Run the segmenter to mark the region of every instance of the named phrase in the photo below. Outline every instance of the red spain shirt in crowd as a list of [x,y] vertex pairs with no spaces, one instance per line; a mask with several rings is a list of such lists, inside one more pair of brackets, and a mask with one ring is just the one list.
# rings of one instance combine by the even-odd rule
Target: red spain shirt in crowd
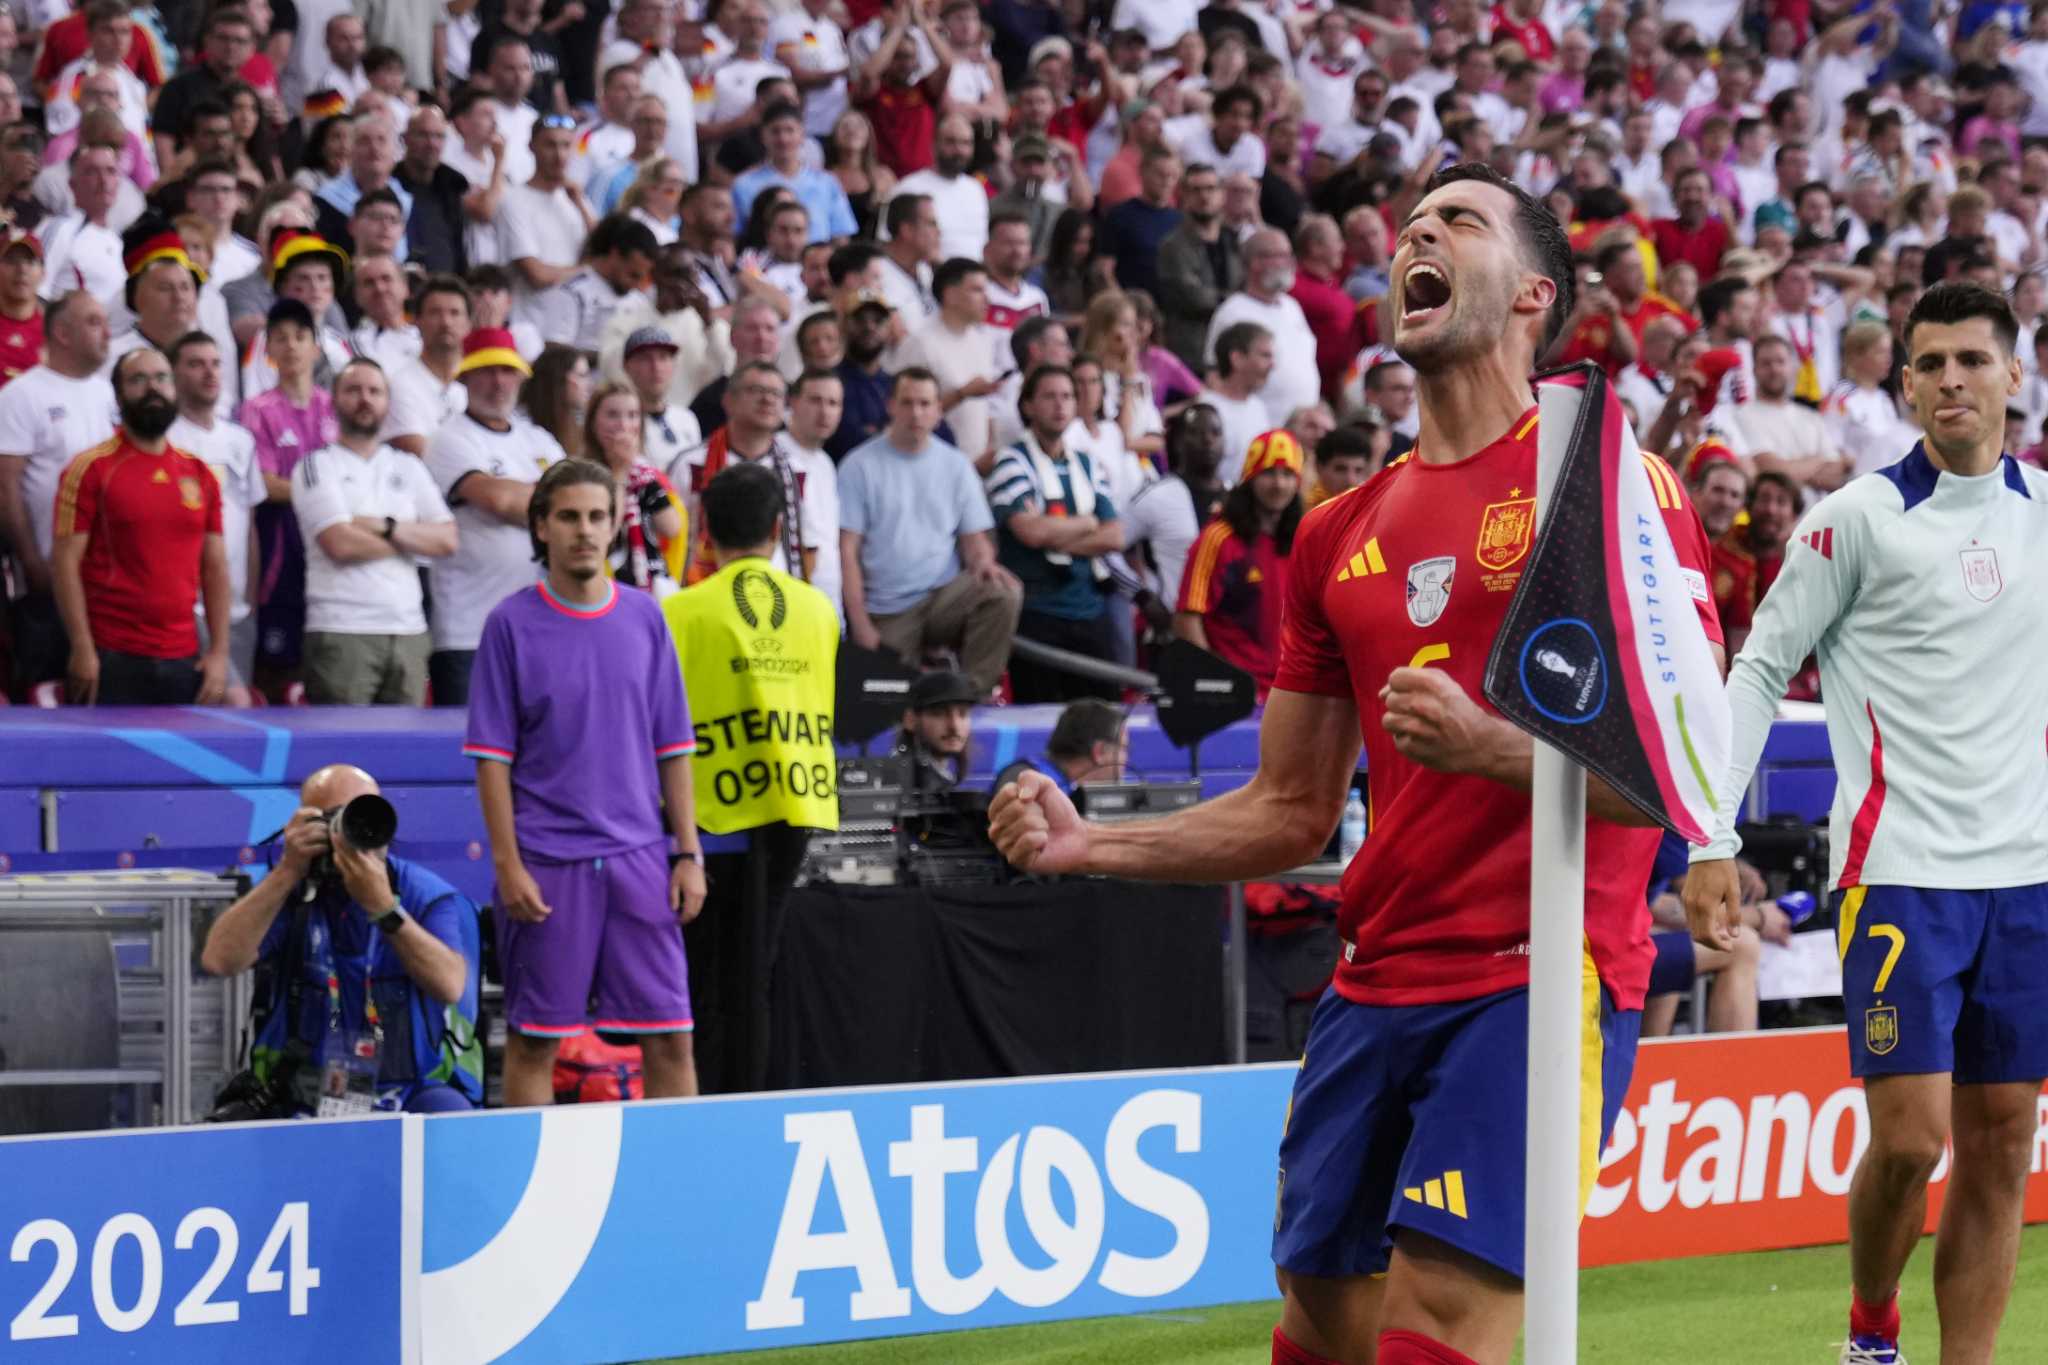
[[43,312],[39,306],[32,309],[27,318],[17,319],[0,314],[0,387],[40,363],[43,347]]
[[1644,329],[1651,320],[1666,316],[1680,320],[1688,334],[1697,329],[1698,323],[1690,314],[1653,291],[1646,291],[1633,309],[1621,308],[1614,314],[1598,313],[1584,319],[1575,327],[1559,364],[1570,364],[1585,360],[1599,364],[1612,379],[1626,366],[1610,350],[1615,321],[1627,326],[1640,351]]
[[1712,582],[1717,611],[1725,629],[1748,629],[1752,624],[1756,607],[1775,580],[1783,564],[1783,551],[1760,555],[1749,546],[1746,527],[1736,526],[1712,546]]
[[1719,217],[1707,216],[1695,228],[1688,228],[1677,219],[1659,219],[1652,223],[1652,239],[1661,266],[1667,268],[1680,260],[1693,265],[1701,281],[1710,280],[1718,273],[1722,257],[1733,244],[1732,236],[1726,224]]
[[877,158],[900,178],[932,167],[937,107],[930,90],[933,78],[906,86],[885,80],[873,94],[859,105],[873,126]]
[[101,649],[157,659],[187,658],[200,652],[194,606],[199,600],[204,537],[222,534],[220,483],[202,459],[168,445],[157,455],[138,449],[118,427],[114,438],[75,457],[62,476],[55,512],[55,537],[89,536],[79,571],[94,644]]
[[1201,616],[1210,651],[1255,678],[1261,701],[1273,685],[1278,659],[1281,619],[1289,561],[1270,534],[1261,533],[1248,543],[1220,518],[1208,524],[1191,549],[1177,610]]
[[[1296,536],[1277,688],[1354,699],[1368,756],[1369,839],[1343,877],[1339,930],[1347,945],[1333,983],[1346,998],[1366,1004],[1407,1005],[1476,998],[1526,983],[1530,847],[1528,795],[1480,777],[1436,772],[1401,756],[1382,723],[1381,689],[1393,668],[1441,667],[1487,712],[1482,682],[1490,653],[1534,541],[1537,413],[1532,406],[1500,439],[1465,460],[1432,465],[1413,452],[1354,491],[1311,510]],[[1641,1008],[1652,958],[1643,893],[1660,833],[1588,819],[1585,932],[1600,977],[1619,1009]],[[1667,465],[1645,456],[1645,465],[1709,640],[1722,640],[1705,577],[1710,552],[1698,518]]]

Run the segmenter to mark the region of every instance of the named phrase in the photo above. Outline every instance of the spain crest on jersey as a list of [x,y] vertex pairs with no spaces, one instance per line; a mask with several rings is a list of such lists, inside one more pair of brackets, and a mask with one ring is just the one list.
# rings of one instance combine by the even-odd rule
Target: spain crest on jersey
[[1706,843],[1717,806],[1713,786],[1728,762],[1732,726],[1722,682],[1684,570],[1673,545],[1657,490],[1605,375],[1596,364],[1584,363],[1538,377],[1538,479],[1549,490],[1541,523],[1488,663],[1484,693],[1507,719],[1595,774],[1649,817],[1693,843]]
[[1532,542],[1535,520],[1533,496],[1489,504],[1483,512],[1475,556],[1481,566],[1491,572],[1501,572],[1523,559]]

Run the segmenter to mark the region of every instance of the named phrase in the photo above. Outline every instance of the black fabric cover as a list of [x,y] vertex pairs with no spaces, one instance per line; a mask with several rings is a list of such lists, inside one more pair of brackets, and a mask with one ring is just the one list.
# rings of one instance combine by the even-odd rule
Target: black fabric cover
[[[1560,749],[1665,828],[1676,829],[1663,801],[1619,670],[1636,665],[1619,647],[1609,595],[1609,519],[1615,515],[1615,492],[1607,486],[1602,456],[1603,420],[1622,420],[1610,407],[1605,375],[1589,362],[1566,372],[1583,372],[1584,395],[1556,487],[1537,532],[1534,547],[1494,644],[1485,677],[1484,694],[1505,718],[1533,736]],[[1562,672],[1535,666],[1530,655],[1550,658]]]
[[929,1081],[1223,1063],[1222,937],[1226,901],[1223,889],[1077,880],[1004,886],[870,888],[822,885],[800,888],[791,895],[773,993],[776,1087],[785,1088]]

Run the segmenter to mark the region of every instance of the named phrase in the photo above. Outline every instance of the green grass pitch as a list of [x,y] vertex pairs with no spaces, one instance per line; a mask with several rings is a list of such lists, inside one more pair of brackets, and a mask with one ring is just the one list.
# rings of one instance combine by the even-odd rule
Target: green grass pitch
[[[1659,1365],[1710,1360],[1759,1365],[1832,1365],[1847,1328],[1847,1251],[1842,1246],[1659,1262],[1588,1270],[1582,1277],[1580,1361],[1587,1365]],[[1277,1302],[1257,1302],[1224,1307],[689,1359],[693,1365],[1136,1365],[1266,1365]],[[1997,1360],[2012,1365],[2048,1361],[2048,1225],[2028,1229]],[[1932,1239],[1920,1246],[1905,1277],[1903,1347],[1916,1363],[1939,1359],[1931,1278]]]

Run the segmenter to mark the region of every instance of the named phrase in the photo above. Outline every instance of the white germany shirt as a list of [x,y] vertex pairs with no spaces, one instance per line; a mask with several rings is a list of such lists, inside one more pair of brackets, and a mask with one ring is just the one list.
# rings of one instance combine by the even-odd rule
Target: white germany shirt
[[454,519],[422,460],[381,443],[368,459],[341,445],[326,445],[299,462],[292,475],[292,504],[305,545],[306,629],[344,634],[417,635],[427,630],[417,566],[409,555],[393,555],[352,563],[333,561],[319,542],[321,532],[360,516],[421,523],[444,523]]

